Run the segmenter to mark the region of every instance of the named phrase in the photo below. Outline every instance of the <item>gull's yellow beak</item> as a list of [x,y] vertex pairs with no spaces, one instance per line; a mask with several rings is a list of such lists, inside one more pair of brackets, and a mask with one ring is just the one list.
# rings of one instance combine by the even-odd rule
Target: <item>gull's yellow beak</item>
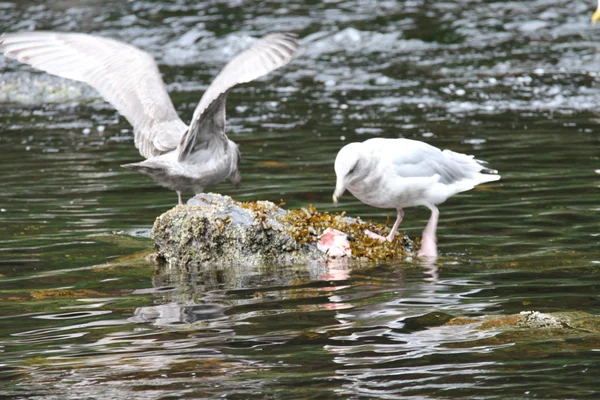
[[591,20],[594,25],[599,19],[600,21],[600,8],[598,8],[593,14],[593,15]]
[[335,204],[339,203],[338,202],[338,197],[334,194],[333,193],[332,199]]

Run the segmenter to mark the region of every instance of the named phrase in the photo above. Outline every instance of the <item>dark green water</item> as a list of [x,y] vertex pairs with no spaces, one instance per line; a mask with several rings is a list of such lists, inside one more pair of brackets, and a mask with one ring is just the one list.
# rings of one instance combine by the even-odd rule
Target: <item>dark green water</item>
[[[598,125],[600,27],[588,23],[595,3],[583,1],[482,2],[367,1],[349,0],[330,2],[159,1],[123,2],[18,1],[0,3],[0,30],[48,29],[86,32],[122,39],[155,55],[177,108],[186,122],[212,76],[254,37],[278,30],[292,30],[300,35],[303,53],[287,67],[258,82],[235,89],[228,98],[229,136],[241,145],[243,182],[237,189],[225,183],[209,189],[242,200],[284,200],[289,208],[313,205],[383,222],[394,212],[371,208],[346,195],[337,209],[329,203],[334,183],[333,160],[341,145],[375,136],[416,138],[440,147],[477,155],[502,173],[502,180],[459,195],[440,206],[439,259],[434,267],[406,261],[353,271],[317,271],[305,266],[251,268],[238,274],[197,273],[182,275],[156,268],[136,255],[152,250],[152,241],[144,237],[156,217],[176,204],[176,195],[118,165],[139,160],[128,123],[90,89],[36,72],[0,57],[0,149],[0,397],[65,399],[278,398],[599,398],[600,336],[594,328],[554,337],[543,334],[517,335],[443,324],[450,318],[517,314],[522,311],[600,313],[600,137]],[[427,209],[407,209],[402,227],[411,237],[420,235],[428,217]]]

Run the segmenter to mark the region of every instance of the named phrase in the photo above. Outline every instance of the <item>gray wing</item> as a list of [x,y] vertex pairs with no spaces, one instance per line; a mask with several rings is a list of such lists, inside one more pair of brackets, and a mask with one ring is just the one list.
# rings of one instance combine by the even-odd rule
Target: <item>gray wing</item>
[[167,92],[153,57],[136,47],[111,39],[76,33],[39,32],[7,33],[0,36],[0,50],[4,55],[54,75],[87,83],[94,88],[125,117],[134,128],[135,144],[143,156],[147,158],[174,149],[185,131],[186,126],[178,116]]
[[179,161],[183,161],[198,150],[207,147],[212,138],[224,141],[228,140],[225,134],[225,105],[227,92],[236,85],[254,80],[288,63],[296,53],[298,46],[295,35],[284,33],[274,33],[266,36],[254,43],[251,47],[237,55],[230,61],[216,77],[204,94],[194,112],[192,121],[180,144]]
[[430,177],[437,174],[440,175],[440,182],[444,184],[450,184],[464,180],[473,178],[473,175],[483,170],[482,162],[469,155],[458,153],[448,150],[441,151],[440,149],[425,143],[411,140],[409,144],[408,140],[402,147],[402,150],[394,161],[395,172],[402,177]]

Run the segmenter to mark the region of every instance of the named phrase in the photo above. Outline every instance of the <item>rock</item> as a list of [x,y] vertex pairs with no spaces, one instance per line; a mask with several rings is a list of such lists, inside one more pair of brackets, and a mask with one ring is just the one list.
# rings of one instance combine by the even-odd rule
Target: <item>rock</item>
[[548,359],[549,351],[562,353],[589,352],[590,346],[595,347],[600,329],[600,316],[580,311],[570,311],[547,313],[536,311],[523,311],[518,314],[502,315],[486,315],[474,317],[456,317],[449,320],[440,327],[438,335],[449,334],[451,328],[452,333],[461,335],[461,340],[447,346],[470,348],[470,352],[477,348],[486,351],[494,351],[495,361],[505,359],[510,362],[520,357],[527,359]]
[[600,319],[598,316],[582,312],[565,312],[545,313],[537,311],[523,311],[518,314],[502,315],[491,315],[476,317],[456,317],[449,320],[445,325],[449,326],[470,325],[479,331],[502,331],[505,335],[510,332],[523,336],[525,332],[535,332],[534,334],[539,336],[541,331],[547,331],[548,335],[556,335],[556,331],[561,331],[574,333],[581,332],[600,332]]
[[405,236],[400,235],[394,242],[381,244],[363,234],[364,229],[374,230],[383,233],[387,228],[381,225],[363,222],[359,219],[348,218],[343,214],[318,213],[313,207],[287,211],[269,201],[237,202],[226,196],[209,193],[196,196],[184,206],[177,206],[157,218],[152,231],[158,254],[157,259],[173,266],[199,266],[212,263],[253,265],[268,263],[287,264],[326,263],[330,258],[317,248],[318,237],[329,227],[349,234],[354,238],[352,242],[352,260],[382,260],[408,256],[407,248],[412,248],[412,242]]
[[545,328],[564,328],[563,322],[555,316],[549,314],[543,313],[536,311],[522,311],[519,315],[523,318],[518,322],[519,324],[527,327],[540,329]]

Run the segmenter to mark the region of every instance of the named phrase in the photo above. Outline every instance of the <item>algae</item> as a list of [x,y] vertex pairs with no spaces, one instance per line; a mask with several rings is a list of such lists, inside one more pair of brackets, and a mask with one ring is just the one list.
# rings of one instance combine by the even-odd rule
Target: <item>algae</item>
[[406,235],[397,235],[392,242],[381,242],[366,235],[365,229],[387,235],[389,231],[389,227],[379,224],[362,221],[359,217],[355,219],[346,217],[345,212],[333,214],[328,212],[320,212],[310,204],[309,207],[298,210],[290,210],[286,217],[290,226],[289,231],[298,243],[311,243],[316,245],[320,234],[329,227],[348,234],[352,239],[350,243],[353,258],[367,258],[371,260],[378,261],[407,257],[409,255],[407,250],[412,244]]
[[108,296],[105,294],[101,293],[94,290],[84,289],[79,289],[75,290],[69,289],[51,289],[47,290],[36,290],[30,292],[30,296],[35,300],[49,299],[62,298],[74,298],[93,297],[97,297]]

